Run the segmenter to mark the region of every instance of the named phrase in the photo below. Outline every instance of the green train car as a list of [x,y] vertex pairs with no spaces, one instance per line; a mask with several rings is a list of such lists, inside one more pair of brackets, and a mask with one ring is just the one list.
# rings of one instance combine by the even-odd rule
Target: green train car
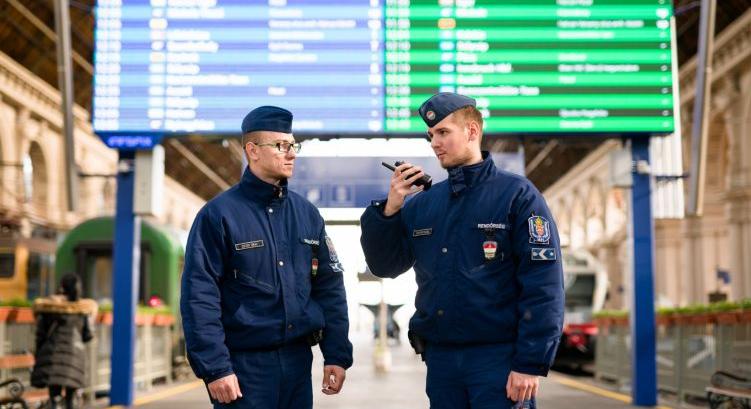
[[[110,217],[100,217],[83,222],[70,231],[58,247],[56,255],[55,274],[57,283],[66,272],[76,272],[82,280],[84,297],[95,299],[100,305],[112,305],[114,218]],[[161,299],[170,309],[174,315],[178,316],[179,304],[179,282],[184,260],[184,249],[175,234],[150,222],[143,220],[141,226],[141,254],[139,272],[138,303],[146,305],[149,299],[155,296]]]

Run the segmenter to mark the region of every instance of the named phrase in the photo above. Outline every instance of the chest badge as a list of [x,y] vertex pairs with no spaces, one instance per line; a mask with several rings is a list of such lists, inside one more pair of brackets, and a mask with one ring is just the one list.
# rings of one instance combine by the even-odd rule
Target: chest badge
[[312,277],[316,277],[318,270],[319,262],[317,258],[315,256],[313,259],[312,257],[311,268],[311,275]]
[[529,243],[536,244],[549,244],[550,236],[550,230],[549,223],[544,217],[538,216],[533,216],[528,219],[529,233],[530,236]]
[[485,259],[486,260],[492,260],[496,257],[497,249],[497,242],[495,241],[485,241],[483,244],[483,248]]
[[311,241],[312,258],[311,261],[311,278],[315,278],[317,275],[319,265],[319,261],[318,257],[319,253],[319,241]]
[[500,228],[501,225],[493,224],[482,224],[477,227],[483,226],[484,232],[486,237],[483,243],[483,247],[484,257],[486,261],[490,261],[496,258],[498,246],[498,242],[495,240],[496,234],[496,229]]

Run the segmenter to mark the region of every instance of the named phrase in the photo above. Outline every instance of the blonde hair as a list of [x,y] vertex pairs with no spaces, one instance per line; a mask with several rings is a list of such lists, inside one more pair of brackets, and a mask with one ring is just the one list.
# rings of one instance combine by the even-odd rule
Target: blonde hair
[[478,125],[480,133],[480,141],[482,140],[483,122],[483,118],[481,112],[475,107],[470,105],[470,106],[463,107],[453,112],[455,123],[462,126],[468,126],[470,122],[476,122]]
[[481,112],[475,107],[470,105],[470,106],[463,107],[455,111],[454,112],[454,117],[457,122],[462,125],[466,125],[470,122],[473,121],[477,122],[481,130],[483,127],[483,120]]

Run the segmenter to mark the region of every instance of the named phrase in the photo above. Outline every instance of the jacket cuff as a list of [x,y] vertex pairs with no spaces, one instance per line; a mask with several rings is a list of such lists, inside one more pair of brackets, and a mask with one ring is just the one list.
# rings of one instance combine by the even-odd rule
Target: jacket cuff
[[325,359],[324,362],[324,366],[328,366],[332,365],[341,367],[345,369],[345,370],[349,369],[352,365],[352,360],[330,359],[332,360]]
[[215,373],[202,379],[206,385],[218,379],[234,374],[234,371],[231,369]]
[[519,373],[528,375],[541,376],[546,377],[550,369],[548,365],[521,364],[515,363],[512,362],[511,371]]
[[397,212],[390,216],[386,216],[384,213],[385,207],[387,200],[387,198],[377,200],[373,200],[370,205],[375,208],[373,212],[374,216],[382,221],[390,221],[398,218],[401,212],[401,208]]

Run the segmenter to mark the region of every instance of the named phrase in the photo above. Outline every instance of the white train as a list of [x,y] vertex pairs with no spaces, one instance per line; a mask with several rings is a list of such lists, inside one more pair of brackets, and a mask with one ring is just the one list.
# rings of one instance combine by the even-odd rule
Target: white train
[[583,250],[575,250],[563,249],[563,261],[565,296],[565,310],[563,334],[554,365],[561,367],[570,367],[578,369],[588,369],[594,362],[594,356],[596,345],[597,327],[593,322],[593,314],[602,309],[607,298],[608,286],[608,278],[606,270],[592,254]]

